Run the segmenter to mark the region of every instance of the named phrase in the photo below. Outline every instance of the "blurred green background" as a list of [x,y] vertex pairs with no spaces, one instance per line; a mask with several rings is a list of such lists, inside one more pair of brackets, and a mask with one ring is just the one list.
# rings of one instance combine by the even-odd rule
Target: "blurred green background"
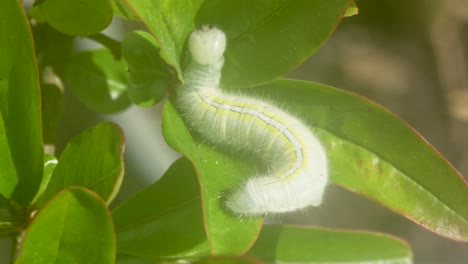
[[[359,10],[359,15],[344,19],[335,32],[322,48],[301,66],[286,76],[290,78],[319,82],[358,93],[386,107],[401,117],[417,130],[446,157],[467,178],[468,171],[468,0],[405,1],[401,0],[356,0]],[[422,264],[442,263],[457,264],[468,263],[468,244],[455,242],[436,235],[406,219],[387,210],[372,202],[338,187],[329,186],[323,206],[284,217],[273,217],[267,221],[308,224],[343,229],[354,229],[384,232],[398,236],[410,243],[415,255],[415,263]],[[97,115],[83,105],[69,88],[65,93],[64,114],[60,121],[57,133],[57,154],[62,151],[67,141],[87,128],[103,120],[112,120],[122,126],[127,137],[126,157],[126,173],[121,192],[114,203],[114,207],[124,199],[159,178],[178,155],[165,145],[161,135],[161,104],[146,109],[133,107],[119,114],[105,116]],[[117,39],[122,39],[125,32],[131,29],[117,18],[106,33]],[[9,243],[5,240],[0,240],[0,264],[8,263]],[[90,43],[78,42],[78,50]]]

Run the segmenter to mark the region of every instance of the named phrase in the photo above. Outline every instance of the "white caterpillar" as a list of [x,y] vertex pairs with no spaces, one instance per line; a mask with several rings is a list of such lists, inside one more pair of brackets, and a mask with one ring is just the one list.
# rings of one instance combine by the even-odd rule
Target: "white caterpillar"
[[326,155],[319,141],[305,124],[296,118],[272,105],[260,100],[238,95],[228,94],[222,91],[219,86],[224,59],[223,55],[226,44],[225,34],[221,30],[205,26],[193,32],[189,39],[189,49],[193,60],[184,72],[185,83],[177,89],[176,104],[186,124],[209,143],[254,154],[262,160],[267,168],[265,175],[252,175],[243,186],[235,190],[228,198],[226,205],[231,211],[243,215],[252,216],[270,213],[281,213],[293,211],[310,206],[318,206],[321,202],[328,177]]

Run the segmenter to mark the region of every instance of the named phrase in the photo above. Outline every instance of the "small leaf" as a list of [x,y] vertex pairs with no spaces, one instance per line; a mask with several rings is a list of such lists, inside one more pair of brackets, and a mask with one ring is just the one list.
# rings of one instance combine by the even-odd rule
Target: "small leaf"
[[74,35],[89,35],[98,33],[108,27],[111,23],[113,14],[111,4],[109,0],[82,0],[78,1],[70,0],[48,0],[46,1],[38,1],[38,4],[33,7],[30,14],[37,18],[41,21],[45,21],[57,30],[65,34]]
[[143,31],[135,31],[128,34],[125,38],[122,44],[122,50],[123,56],[128,63],[130,79],[128,94],[132,102],[141,106],[151,106],[159,102],[164,96],[171,80],[171,75],[165,62],[159,56],[158,44],[152,35]]
[[176,1],[168,0],[153,1],[147,0],[142,1],[127,1],[125,2],[136,14],[156,38],[159,44],[161,57],[169,64],[174,67],[180,80],[182,80],[181,57],[185,43],[186,37],[191,33],[194,28],[193,21],[202,0],[180,0]]
[[224,1],[205,1],[196,17],[196,26],[206,25],[214,25],[226,32],[228,41],[225,54],[225,63],[221,82],[221,86],[225,88],[244,88],[268,82],[285,74],[302,63],[315,52],[334,30],[341,19],[350,1],[346,0],[298,0],[286,1],[282,0],[266,1],[234,0],[226,0]]
[[192,166],[186,159],[179,159],[173,164],[159,181],[127,200],[113,211],[113,215],[117,236],[119,254],[123,253],[136,256],[171,258],[195,258],[208,255],[209,250],[204,229],[199,189],[197,178]]
[[45,205],[34,218],[32,222],[26,231],[16,263],[18,264],[45,263],[95,263],[97,264],[114,263],[116,251],[115,236],[113,231],[112,220],[109,212],[104,201],[96,194],[86,189],[78,187],[66,189],[59,193]]
[[75,53],[71,58],[67,78],[71,88],[75,91],[82,101],[90,108],[99,113],[112,113],[124,110],[131,104],[127,94],[127,87],[128,83],[127,74],[127,68],[125,62],[116,60],[108,49],[99,49],[90,51]]
[[54,195],[64,188],[70,186],[80,186],[91,189],[100,195],[107,203],[111,202],[119,190],[123,177],[123,156],[124,140],[122,132],[118,126],[108,122],[99,124],[96,126],[87,130],[83,133],[70,141],[61,155],[52,175],[44,195],[40,197],[36,206],[39,207]]
[[350,17],[358,14],[359,12],[359,10],[355,2],[356,1],[352,1],[348,8],[347,8],[346,12],[344,16],[346,17]]
[[271,263],[303,263],[326,264],[330,263],[339,264],[357,263],[376,264],[390,263],[395,264],[408,264],[412,263],[412,252],[408,245],[402,241],[395,238],[380,234],[350,231],[339,231],[315,228],[311,227],[287,226],[272,225],[274,226],[264,226],[257,242],[248,254],[259,258]]
[[33,198],[36,193],[42,178],[43,154],[41,127],[40,91],[32,37],[28,23],[19,1],[8,0],[3,2],[0,11],[0,122],[0,193],[7,198],[10,198],[23,205],[27,205]]
[[246,218],[239,222],[239,216],[234,215],[226,210],[223,203],[226,195],[226,191],[242,184],[245,178],[249,174],[251,162],[244,160],[235,159],[219,150],[198,142],[193,139],[187,130],[181,118],[177,113],[170,101],[167,101],[164,107],[163,116],[163,133],[165,138],[169,145],[186,156],[196,168],[201,186],[205,226],[212,253],[217,255],[226,254],[242,254],[254,243],[260,230],[263,218]]

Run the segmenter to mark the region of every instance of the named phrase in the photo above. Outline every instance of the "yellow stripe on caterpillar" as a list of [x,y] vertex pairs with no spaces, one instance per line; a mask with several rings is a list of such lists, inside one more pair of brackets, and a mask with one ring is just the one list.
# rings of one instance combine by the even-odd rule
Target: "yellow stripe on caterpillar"
[[309,206],[318,206],[321,202],[328,179],[327,162],[325,152],[320,142],[308,127],[297,118],[269,103],[258,99],[223,92],[219,87],[226,43],[225,33],[217,28],[205,26],[193,32],[189,39],[189,47],[192,57],[192,61],[184,72],[184,83],[177,88],[176,104],[186,124],[211,144],[235,149],[258,155],[265,163],[267,170],[263,175],[251,175],[243,186],[238,187],[227,199],[226,205],[229,210],[242,215],[253,216],[271,213],[284,213],[302,209]]

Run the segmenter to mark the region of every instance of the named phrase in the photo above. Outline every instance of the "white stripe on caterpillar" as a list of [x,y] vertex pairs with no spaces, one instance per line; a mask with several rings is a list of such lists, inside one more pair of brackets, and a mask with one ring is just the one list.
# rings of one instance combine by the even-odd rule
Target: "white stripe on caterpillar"
[[186,124],[211,144],[230,148],[236,152],[240,150],[257,155],[266,167],[266,175],[251,175],[243,186],[235,190],[228,198],[226,205],[230,210],[241,215],[252,216],[270,213],[281,213],[294,211],[310,206],[317,206],[321,203],[324,190],[328,180],[326,155],[319,141],[306,125],[295,117],[266,102],[244,96],[224,93],[219,87],[221,72],[224,61],[223,55],[226,43],[225,33],[216,28],[205,26],[193,32],[189,39],[189,48],[193,59],[184,72],[184,82],[177,90],[176,104]]

